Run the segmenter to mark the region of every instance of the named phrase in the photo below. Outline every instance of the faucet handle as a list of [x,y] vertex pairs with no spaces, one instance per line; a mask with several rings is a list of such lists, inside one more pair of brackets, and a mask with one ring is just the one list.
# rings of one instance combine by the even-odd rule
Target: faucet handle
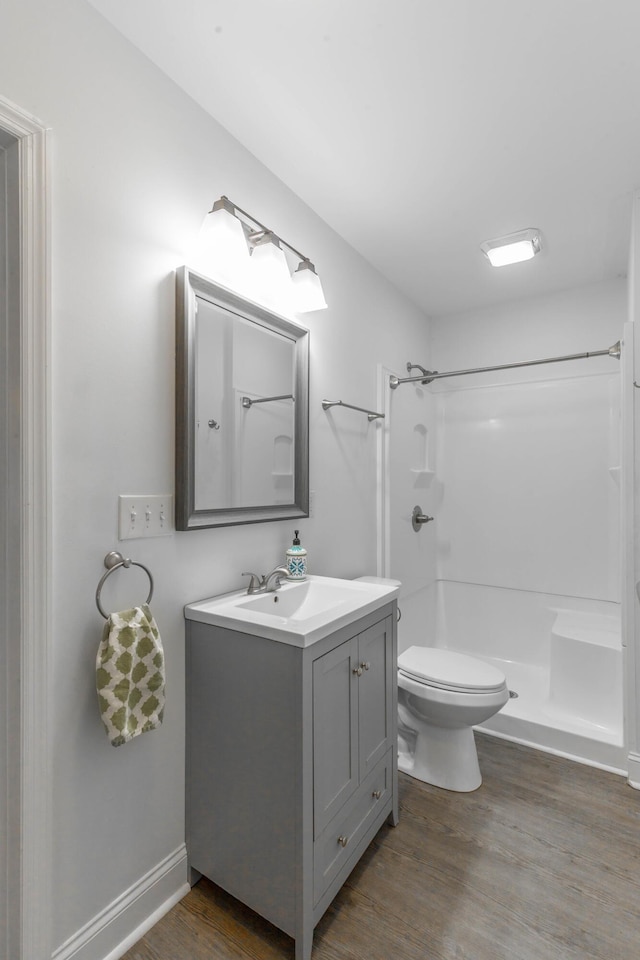
[[259,591],[264,583],[264,578],[254,573],[250,572],[244,572],[240,575],[245,576],[249,576],[251,579],[247,591],[248,595]]

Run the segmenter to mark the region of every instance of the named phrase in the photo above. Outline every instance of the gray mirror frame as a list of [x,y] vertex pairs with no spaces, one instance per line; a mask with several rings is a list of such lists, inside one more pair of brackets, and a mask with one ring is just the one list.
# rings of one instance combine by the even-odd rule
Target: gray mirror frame
[[[175,487],[175,525],[177,530],[183,531],[230,525],[301,518],[309,516],[309,455],[308,451],[309,371],[309,331],[290,320],[229,290],[184,265],[176,271],[176,380],[175,403],[176,436]],[[294,374],[294,503],[204,510],[195,510],[195,349],[196,297],[202,297],[223,309],[292,339],[295,345]]]

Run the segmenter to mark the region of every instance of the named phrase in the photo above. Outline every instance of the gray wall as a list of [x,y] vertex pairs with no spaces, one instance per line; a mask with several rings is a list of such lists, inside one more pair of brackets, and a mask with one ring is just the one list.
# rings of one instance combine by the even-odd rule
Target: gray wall
[[[93,670],[102,625],[93,598],[106,552],[117,547],[117,495],[163,493],[173,490],[174,269],[183,262],[211,201],[224,192],[315,259],[331,309],[308,317],[311,334],[311,487],[315,492],[315,517],[299,523],[311,572],[347,576],[376,572],[376,486],[375,425],[345,410],[328,416],[319,405],[324,395],[376,408],[376,364],[382,360],[400,370],[410,354],[427,355],[427,323],[422,316],[280,182],[80,0],[4,0],[0,36],[0,92],[52,128],[53,558],[52,722],[54,831],[53,948],[69,940],[184,842],[184,649],[183,604],[241,586],[241,569],[268,569],[281,560],[292,535],[292,522],[176,534],[163,539],[126,542],[125,551],[151,568],[157,584],[153,607],[164,640],[168,677],[166,720],[162,728],[116,750],[109,745],[97,715]],[[115,608],[139,601],[146,584],[122,570],[112,578],[103,602]]]

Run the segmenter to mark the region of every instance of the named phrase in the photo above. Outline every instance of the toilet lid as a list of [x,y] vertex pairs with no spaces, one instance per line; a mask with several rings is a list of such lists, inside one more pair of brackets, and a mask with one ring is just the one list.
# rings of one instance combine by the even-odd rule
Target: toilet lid
[[398,666],[402,673],[419,681],[435,687],[457,691],[471,691],[496,692],[504,688],[506,681],[504,674],[496,667],[476,658],[453,651],[443,649],[411,646],[398,657]]

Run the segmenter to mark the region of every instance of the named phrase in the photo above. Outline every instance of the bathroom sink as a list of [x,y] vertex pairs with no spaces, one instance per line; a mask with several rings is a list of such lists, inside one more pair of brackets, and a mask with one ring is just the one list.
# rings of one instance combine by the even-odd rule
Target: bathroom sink
[[348,580],[315,576],[310,576],[300,583],[285,582],[277,591],[250,596],[244,590],[188,605],[185,609],[185,618],[204,622],[298,646],[307,646],[394,599],[399,592],[399,584],[395,581],[377,579],[365,580]]
[[303,621],[334,608],[346,602],[359,603],[364,595],[348,581],[321,579],[317,578],[294,584],[292,583],[284,584],[278,591],[252,597],[238,604],[238,608],[272,616]]

